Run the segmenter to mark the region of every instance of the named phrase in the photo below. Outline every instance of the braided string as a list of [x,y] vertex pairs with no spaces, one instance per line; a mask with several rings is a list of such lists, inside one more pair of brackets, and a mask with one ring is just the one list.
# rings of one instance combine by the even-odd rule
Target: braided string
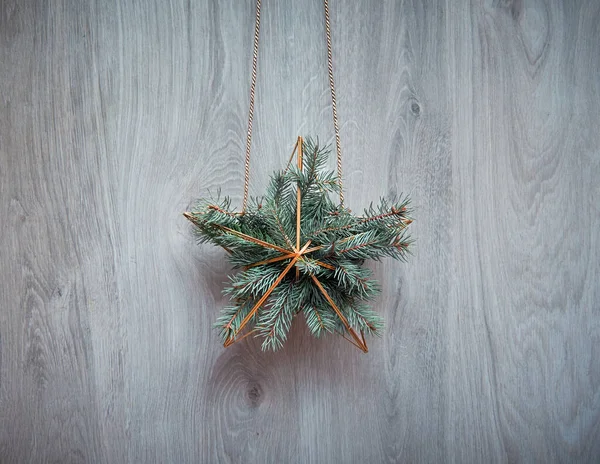
[[[250,161],[252,130],[254,111],[255,94],[257,73],[257,64],[259,44],[261,0],[256,0],[255,32],[254,34],[250,97],[246,143],[244,181],[244,193],[242,210],[242,214],[245,212],[247,204],[249,191]],[[344,199],[342,179],[342,158],[339,126],[338,122],[335,83],[333,73],[333,67],[330,20],[328,0],[324,0],[325,22],[326,41],[327,45],[328,73],[329,83],[331,93],[332,105],[333,121],[336,144],[337,170],[338,183],[340,192],[340,203],[342,207],[344,203]]]
[[252,68],[250,94],[250,101],[248,119],[248,124],[246,142],[245,165],[244,192],[242,211],[242,215],[245,212],[247,204],[249,191],[250,160],[252,130],[254,111],[255,92],[257,73],[257,64],[259,44],[260,20],[260,14],[261,0],[256,0],[256,6],[255,27],[253,47]]
[[339,127],[338,122],[335,87],[333,72],[332,47],[331,42],[331,33],[328,0],[324,0],[325,20],[326,39],[327,45],[328,71],[329,82],[331,93],[332,105],[333,121],[336,143],[337,167],[338,183],[340,191],[340,203],[342,207],[344,203],[344,198],[342,180],[342,159]]

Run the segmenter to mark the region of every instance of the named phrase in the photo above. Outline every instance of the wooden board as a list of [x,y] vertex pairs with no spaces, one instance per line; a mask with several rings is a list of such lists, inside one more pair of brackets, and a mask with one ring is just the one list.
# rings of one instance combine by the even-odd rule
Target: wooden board
[[[371,341],[366,355],[339,338],[312,339],[299,317],[283,351],[263,354],[254,340],[223,349],[212,325],[225,300],[220,291],[230,269],[221,250],[197,245],[183,213],[196,198],[220,189],[241,203],[254,1],[244,0],[119,2],[115,0],[44,2],[7,0],[0,9],[0,463],[101,462],[291,462],[305,463],[454,462],[597,462],[600,458],[600,23],[599,1],[518,0],[334,2],[330,5],[347,204],[357,212],[379,197],[405,192],[413,195],[415,250],[409,264],[386,261],[371,264],[384,289],[375,306],[388,320],[384,337]],[[260,195],[271,171],[283,167],[298,134],[333,143],[322,3],[264,0],[250,193]]]

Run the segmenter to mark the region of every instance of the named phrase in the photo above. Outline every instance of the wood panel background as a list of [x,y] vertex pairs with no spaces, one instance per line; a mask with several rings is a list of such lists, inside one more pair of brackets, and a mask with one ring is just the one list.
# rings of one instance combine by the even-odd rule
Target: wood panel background
[[[599,462],[600,453],[600,4],[597,0],[331,1],[334,56],[342,139],[347,204],[357,212],[382,195],[404,192],[413,195],[416,247],[408,265],[389,261],[371,264],[384,289],[375,306],[388,320],[384,337],[371,341],[367,356],[337,337],[314,341],[299,318],[283,351],[263,354],[252,340],[224,350],[211,326],[225,301],[220,291],[229,269],[222,251],[196,244],[182,212],[198,197],[220,188],[241,203],[254,3],[249,0],[60,1],[3,0],[0,11],[0,463],[79,462],[110,463],[271,462],[275,463],[492,462]],[[321,1],[264,0],[250,194],[260,195],[270,172],[284,163],[298,134],[333,142]]]

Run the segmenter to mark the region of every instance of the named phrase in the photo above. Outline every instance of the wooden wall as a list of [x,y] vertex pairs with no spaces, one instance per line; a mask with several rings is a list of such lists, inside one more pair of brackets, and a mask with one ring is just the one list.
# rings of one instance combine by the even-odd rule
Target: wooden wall
[[[372,340],[366,356],[339,338],[313,339],[297,317],[288,344],[278,353],[262,353],[254,340],[224,350],[212,325],[225,300],[220,291],[230,269],[221,250],[197,244],[182,214],[197,197],[219,189],[241,203],[254,3],[250,0],[59,1],[4,0],[0,10],[0,462],[186,463],[595,462],[600,461],[600,3],[596,0],[384,0],[330,1],[347,205],[357,212],[379,197],[404,192],[413,195],[416,247],[408,264],[389,261],[371,264],[384,289],[375,306],[388,320],[384,337]],[[284,164],[298,134],[333,142],[321,0],[264,0],[250,192],[260,195],[271,172]]]

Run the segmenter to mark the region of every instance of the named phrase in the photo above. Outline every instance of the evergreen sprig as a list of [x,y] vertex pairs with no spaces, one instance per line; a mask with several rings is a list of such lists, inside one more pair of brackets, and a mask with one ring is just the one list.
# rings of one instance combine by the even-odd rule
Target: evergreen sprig
[[[262,339],[262,348],[277,350],[285,342],[294,316],[303,313],[310,332],[318,337],[326,333],[338,333],[352,336],[354,343],[366,351],[363,334],[362,344],[355,332],[379,335],[383,326],[383,319],[366,305],[379,293],[378,283],[371,278],[371,271],[363,266],[364,260],[388,257],[405,261],[412,242],[406,230],[411,221],[408,196],[381,200],[376,207],[372,203],[362,216],[354,216],[350,210],[334,202],[330,196],[340,191],[335,173],[325,169],[330,150],[321,148],[310,139],[299,139],[304,154],[301,168],[290,166],[272,175],[264,197],[253,199],[243,214],[232,211],[229,197],[199,200],[192,211],[184,214],[195,226],[199,241],[221,246],[229,253],[230,262],[238,272],[231,276],[224,292],[231,298],[231,304],[224,308],[215,323],[227,345],[240,338],[239,332],[248,324],[253,335]],[[300,239],[301,247],[310,242],[301,256],[295,248],[297,229],[296,212],[298,189],[301,197]],[[267,292],[269,296],[258,306]],[[293,268],[289,264],[296,258]],[[287,267],[291,269],[282,276]]]

